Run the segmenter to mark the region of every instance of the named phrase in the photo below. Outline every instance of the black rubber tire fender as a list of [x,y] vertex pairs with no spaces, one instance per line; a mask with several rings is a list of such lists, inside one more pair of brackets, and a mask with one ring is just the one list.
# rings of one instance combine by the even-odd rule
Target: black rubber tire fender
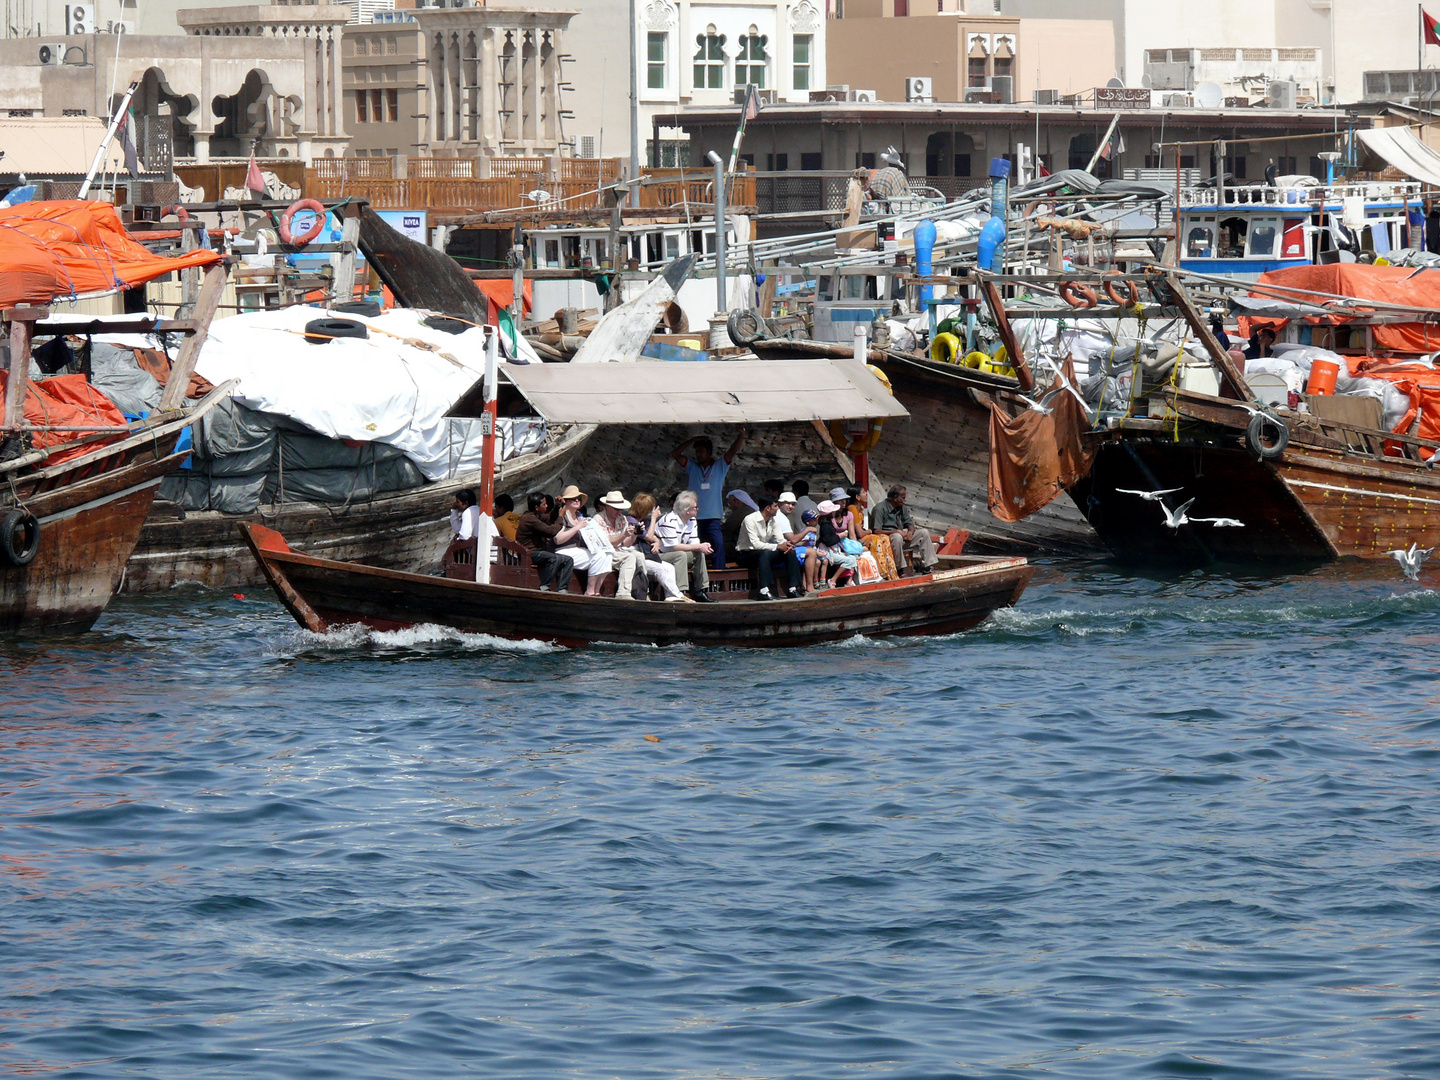
[[368,339],[368,330],[364,324],[355,320],[334,318],[322,318],[307,322],[305,326],[305,340],[313,344],[324,344],[336,338],[345,338]]
[[0,516],[0,558],[13,567],[22,568],[34,561],[40,545],[41,531],[39,522],[32,514],[20,509],[13,509]]
[[736,309],[728,315],[726,323],[727,334],[734,345],[744,347],[770,336],[769,328],[758,312],[746,309]]
[[[1246,428],[1245,439],[1247,448],[1261,460],[1275,460],[1283,454],[1288,445],[1289,435],[1288,427],[1281,420],[1262,412],[1256,412],[1252,416]],[[1274,434],[1273,441],[1266,443],[1267,429]]]
[[371,300],[361,300],[334,304],[330,310],[335,313],[376,317],[382,313],[382,305],[379,301]]

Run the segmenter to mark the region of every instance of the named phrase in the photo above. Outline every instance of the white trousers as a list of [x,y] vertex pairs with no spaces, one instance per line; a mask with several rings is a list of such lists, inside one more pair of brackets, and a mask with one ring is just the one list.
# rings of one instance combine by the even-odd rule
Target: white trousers
[[612,566],[611,555],[607,552],[600,552],[592,554],[588,549],[582,546],[568,546],[557,550],[557,554],[567,555],[573,560],[575,570],[584,572],[592,576],[598,575],[602,576],[610,572]]
[[646,560],[643,565],[648,576],[653,580],[658,581],[665,595],[672,598],[681,596],[681,592],[677,585],[676,575],[674,566],[668,563]]

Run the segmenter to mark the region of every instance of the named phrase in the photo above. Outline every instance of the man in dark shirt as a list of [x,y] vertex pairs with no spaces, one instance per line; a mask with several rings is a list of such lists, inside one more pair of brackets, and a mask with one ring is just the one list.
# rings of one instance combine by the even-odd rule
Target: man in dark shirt
[[931,573],[939,562],[928,530],[916,526],[906,503],[908,492],[904,485],[894,485],[887,491],[887,500],[874,509],[872,525],[874,531],[888,535],[897,568],[902,570],[906,567],[905,555],[908,551],[923,573]]
[[549,496],[541,492],[531,492],[527,498],[527,512],[520,517],[516,527],[516,542],[528,550],[531,563],[538,569],[540,577],[540,591],[551,591],[564,592],[568,590],[574,571],[574,563],[571,556],[555,553],[555,536],[563,529]]

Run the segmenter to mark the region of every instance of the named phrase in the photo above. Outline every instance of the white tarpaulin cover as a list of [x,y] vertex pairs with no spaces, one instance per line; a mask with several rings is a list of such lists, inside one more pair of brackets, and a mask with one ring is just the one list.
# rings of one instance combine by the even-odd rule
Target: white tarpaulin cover
[[1411,177],[1440,187],[1440,155],[1420,140],[1413,129],[1406,127],[1360,129],[1356,134],[1367,147],[1386,161]]
[[[386,443],[404,452],[431,481],[480,467],[481,441],[478,422],[448,419],[445,413],[483,374],[483,332],[477,327],[455,335],[423,326],[424,312],[400,308],[373,318],[347,314],[338,317],[364,322],[370,332],[367,339],[339,338],[320,344],[308,343],[303,335],[306,322],[331,315],[322,309],[298,306],[272,311],[241,314],[213,322],[197,363],[197,373],[216,384],[231,378],[240,380],[233,397],[247,407],[292,418],[319,433],[335,438]],[[526,448],[505,446],[502,458]]]

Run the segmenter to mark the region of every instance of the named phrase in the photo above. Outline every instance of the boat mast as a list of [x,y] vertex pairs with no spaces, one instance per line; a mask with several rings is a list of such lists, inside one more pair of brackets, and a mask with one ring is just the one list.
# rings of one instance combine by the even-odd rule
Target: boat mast
[[77,195],[78,200],[86,199],[96,175],[100,170],[108,147],[114,137],[120,123],[127,114],[134,95],[138,87],[138,81],[133,81],[112,116],[105,136],[97,150],[95,157]]

